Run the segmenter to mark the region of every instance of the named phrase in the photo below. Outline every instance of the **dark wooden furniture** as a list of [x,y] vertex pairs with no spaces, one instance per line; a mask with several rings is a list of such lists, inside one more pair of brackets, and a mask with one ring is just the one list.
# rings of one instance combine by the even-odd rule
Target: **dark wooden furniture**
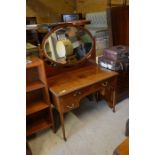
[[129,137],[129,118],[126,123],[125,134],[125,136]]
[[111,21],[112,31],[113,41],[113,45],[118,45],[122,44],[123,45],[127,45],[128,47],[129,43],[129,6],[124,5],[122,6],[112,7],[110,8],[111,16]]
[[[67,24],[63,25],[60,25],[56,27],[47,34],[44,39],[40,48],[40,52],[44,53],[43,54],[43,58],[46,60],[45,67],[48,79],[48,86],[51,93],[52,102],[55,106],[59,112],[62,129],[64,141],[66,139],[64,123],[64,114],[80,106],[80,100],[84,97],[94,93],[98,92],[104,96],[106,95],[105,90],[108,89],[109,95],[108,105],[115,111],[116,97],[116,91],[117,73],[115,72],[104,69],[100,69],[95,62],[96,61],[95,50],[95,44],[94,39],[88,30],[84,29],[83,27],[79,27],[72,24]],[[76,37],[80,37],[84,36],[82,40],[75,45],[81,46],[82,42],[85,46],[89,42],[90,48],[85,48],[86,51],[84,56],[76,61],[72,63],[67,62],[62,64],[57,59],[53,59],[52,55],[50,55],[46,47],[47,43],[52,44],[50,51],[59,54],[60,50],[55,50],[55,43],[49,40],[54,39],[53,35],[56,37],[58,32],[63,29],[66,35],[67,32],[67,39],[71,39],[74,38],[77,42]],[[73,55],[77,54],[78,51],[73,51]],[[66,54],[68,50],[66,47]],[[57,42],[60,40],[56,40],[56,44]],[[75,44],[74,40],[72,43]],[[67,56],[63,58],[65,58],[69,55],[65,55]],[[84,39],[86,36],[86,40]],[[88,42],[84,42],[87,40]]]
[[64,124],[64,113],[68,112],[80,106],[80,100],[84,97],[98,91],[102,93],[104,92],[106,87],[110,88],[112,102],[108,102],[109,106],[115,111],[115,106],[116,102],[115,98],[116,94],[116,78],[117,73],[111,71],[103,70],[105,69],[102,70],[97,66],[95,64],[91,64],[91,65],[76,69],[71,71],[65,72],[62,73],[54,76],[48,79],[48,83],[49,89],[52,94],[54,104],[58,110],[60,115],[61,123],[63,134],[64,140],[66,140]]
[[26,132],[27,136],[28,136],[45,128],[49,128],[50,127],[54,129],[54,123],[52,111],[52,105],[50,101],[49,97],[45,72],[44,68],[44,64],[42,60],[38,58],[34,57],[30,58],[29,59],[30,63],[27,63],[26,68]]
[[[112,31],[113,45],[124,45],[129,46],[129,7],[130,6],[126,5],[126,1],[124,1],[123,5],[113,6],[112,5],[109,9],[110,11],[111,25]],[[118,102],[127,97],[129,97],[129,70],[125,70],[127,71],[119,71],[117,87],[117,100]]]
[[118,102],[128,97],[129,97],[129,71],[119,71],[121,72],[117,72],[119,73],[117,83],[117,102]]

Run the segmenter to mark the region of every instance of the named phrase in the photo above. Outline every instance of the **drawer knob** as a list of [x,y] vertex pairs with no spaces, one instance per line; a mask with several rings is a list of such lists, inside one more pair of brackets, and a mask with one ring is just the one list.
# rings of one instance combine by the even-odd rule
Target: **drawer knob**
[[80,95],[82,93],[80,91],[76,91],[73,95],[74,96]]
[[77,92],[76,91],[73,95],[73,96],[77,96]]
[[105,87],[109,84],[108,83],[107,80],[105,83],[104,81],[101,85]]
[[66,107],[70,109],[73,109],[74,108],[74,104],[70,105],[72,106],[67,105]]
[[82,93],[79,91],[78,94],[79,95]]

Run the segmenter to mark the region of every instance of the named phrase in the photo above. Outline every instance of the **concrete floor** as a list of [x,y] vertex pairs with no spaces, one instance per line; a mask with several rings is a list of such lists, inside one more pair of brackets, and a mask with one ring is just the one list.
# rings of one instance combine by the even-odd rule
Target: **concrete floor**
[[107,105],[105,101],[101,101],[97,104],[90,102],[86,99],[84,99],[81,104],[80,108],[68,113],[65,117],[65,126],[66,132],[67,142],[64,141],[62,137],[62,131],[60,127],[55,135],[51,129],[45,130],[39,133],[33,138],[28,141],[30,146],[32,150],[33,155],[111,155],[118,144],[122,142],[125,138],[125,124],[129,116],[129,99],[126,99],[116,105],[116,113],[113,113],[111,109]]

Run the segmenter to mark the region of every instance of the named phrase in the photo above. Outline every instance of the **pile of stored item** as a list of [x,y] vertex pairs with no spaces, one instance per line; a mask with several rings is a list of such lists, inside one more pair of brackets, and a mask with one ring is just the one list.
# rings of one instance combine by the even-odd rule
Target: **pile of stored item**
[[117,46],[113,46],[110,48],[105,48],[103,54],[103,55],[98,58],[98,64],[102,67],[115,71],[120,71],[120,70],[124,71],[128,71],[129,69],[129,48],[127,46],[119,45]]

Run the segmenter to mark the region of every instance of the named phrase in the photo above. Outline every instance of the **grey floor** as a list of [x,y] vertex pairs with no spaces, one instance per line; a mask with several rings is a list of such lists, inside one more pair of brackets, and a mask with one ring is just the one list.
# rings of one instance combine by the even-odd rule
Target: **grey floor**
[[30,146],[32,150],[33,155],[112,155],[113,151],[119,143],[121,143],[125,138],[124,131],[125,133],[125,125],[126,121],[129,117],[129,99],[126,99],[116,105],[116,111],[114,114],[112,111],[107,105],[105,101],[101,101],[97,104],[90,102],[86,99],[84,99],[81,104],[80,108],[72,112],[69,112],[65,117],[65,126],[66,132],[67,142],[63,141],[61,129],[60,127],[55,135],[50,128],[39,133],[33,138],[28,141]]

